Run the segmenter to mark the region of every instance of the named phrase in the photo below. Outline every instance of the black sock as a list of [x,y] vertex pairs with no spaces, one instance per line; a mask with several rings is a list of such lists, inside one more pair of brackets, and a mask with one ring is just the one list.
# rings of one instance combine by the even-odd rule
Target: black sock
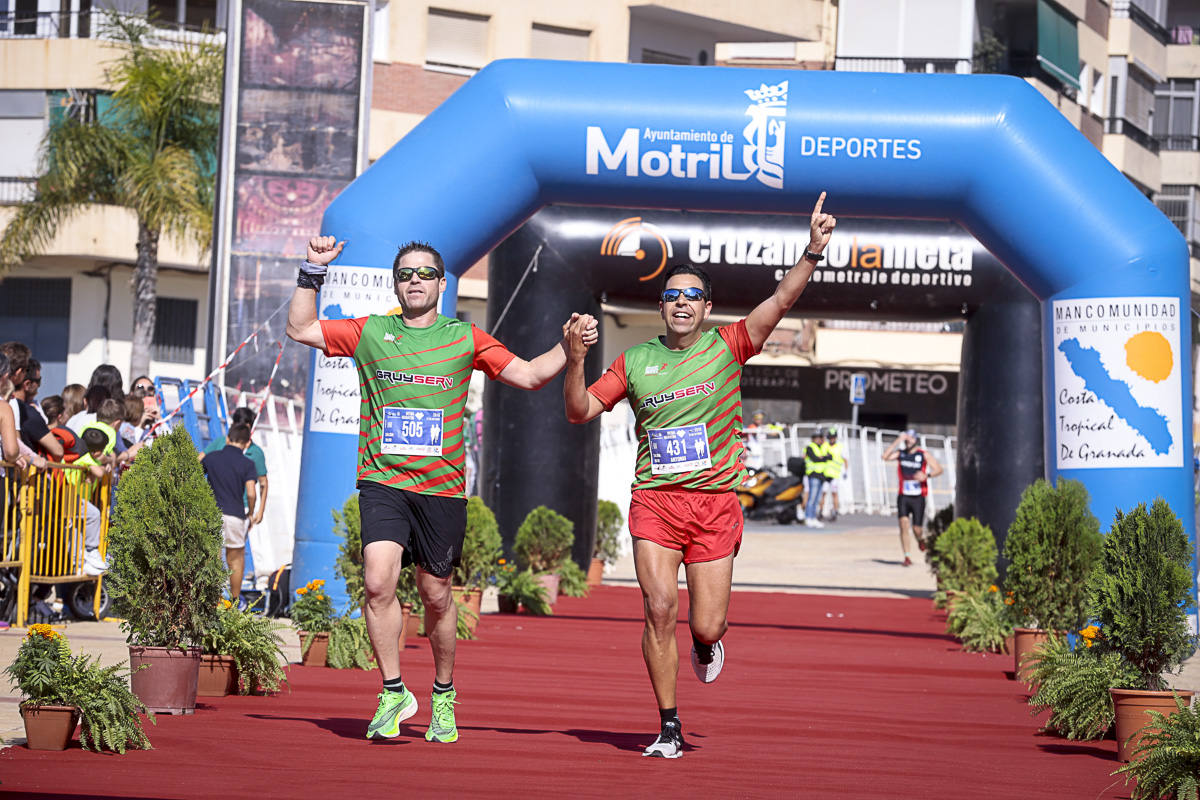
[[454,690],[452,681],[444,684],[435,680],[433,687],[433,694],[441,694],[450,692]]
[[713,645],[702,643],[693,633],[693,645],[696,651],[699,663],[706,665],[712,662],[713,658]]
[[383,688],[386,690],[399,693],[403,693],[405,689],[403,682],[402,677],[398,676],[396,678],[383,681]]
[[660,723],[664,725],[669,722],[673,721],[676,725],[681,727],[677,712],[677,707],[673,707],[668,709],[659,709],[660,717]]

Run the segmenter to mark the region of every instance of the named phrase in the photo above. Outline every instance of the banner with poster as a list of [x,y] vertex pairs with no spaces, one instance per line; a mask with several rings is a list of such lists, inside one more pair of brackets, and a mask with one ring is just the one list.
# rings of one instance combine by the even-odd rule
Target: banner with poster
[[1185,463],[1181,375],[1187,356],[1181,349],[1181,309],[1178,297],[1107,297],[1053,301],[1054,345],[1054,418],[1057,442],[1057,465],[1059,469],[1134,467],[1179,467]]
[[[243,0],[231,10],[226,95],[216,258],[212,275],[213,310],[210,357],[217,358],[286,303],[295,284],[296,262],[303,259],[307,240],[320,230],[322,214],[334,197],[360,173],[365,158],[365,124],[368,72],[369,4],[361,2],[313,2],[309,0]],[[224,385],[250,392],[262,391],[269,377],[277,351],[273,344],[284,336],[285,314],[273,317],[268,334],[256,340],[257,349],[240,357],[225,371]],[[286,345],[271,390],[276,395],[303,401],[309,360],[306,349]]]

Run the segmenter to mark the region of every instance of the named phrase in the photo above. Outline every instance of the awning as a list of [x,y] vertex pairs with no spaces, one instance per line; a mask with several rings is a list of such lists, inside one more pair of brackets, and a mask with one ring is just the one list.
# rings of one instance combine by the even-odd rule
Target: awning
[[1040,66],[1057,80],[1077,90],[1081,88],[1079,80],[1080,63],[1078,49],[1078,38],[1075,19],[1048,0],[1038,0],[1037,5],[1038,54],[1037,58]]

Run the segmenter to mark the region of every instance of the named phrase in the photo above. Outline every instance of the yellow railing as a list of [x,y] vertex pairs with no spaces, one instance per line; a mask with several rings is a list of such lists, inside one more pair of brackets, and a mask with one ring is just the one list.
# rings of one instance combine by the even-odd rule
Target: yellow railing
[[28,618],[31,584],[58,584],[95,581],[93,612],[98,616],[101,603],[101,576],[86,576],[83,571],[85,551],[86,515],[85,496],[100,512],[100,554],[106,553],[112,490],[110,476],[89,482],[86,468],[50,462],[43,471],[32,468],[21,470],[12,465],[0,462],[6,473],[3,482],[3,535],[1,540],[0,568],[18,570],[16,625],[23,626]]

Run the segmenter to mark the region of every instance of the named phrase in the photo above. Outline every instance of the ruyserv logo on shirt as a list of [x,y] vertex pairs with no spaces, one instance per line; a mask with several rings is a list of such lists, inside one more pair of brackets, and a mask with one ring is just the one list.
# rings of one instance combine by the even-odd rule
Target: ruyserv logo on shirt
[[435,386],[447,389],[451,388],[452,384],[451,378],[446,376],[437,376],[414,373],[408,373],[380,370],[376,370],[375,377],[380,380],[385,380],[395,384],[411,384]]
[[700,394],[707,396],[715,392],[715,382],[710,381],[705,383],[664,393],[644,399],[641,404],[640,408],[655,408],[663,404],[679,399]]

